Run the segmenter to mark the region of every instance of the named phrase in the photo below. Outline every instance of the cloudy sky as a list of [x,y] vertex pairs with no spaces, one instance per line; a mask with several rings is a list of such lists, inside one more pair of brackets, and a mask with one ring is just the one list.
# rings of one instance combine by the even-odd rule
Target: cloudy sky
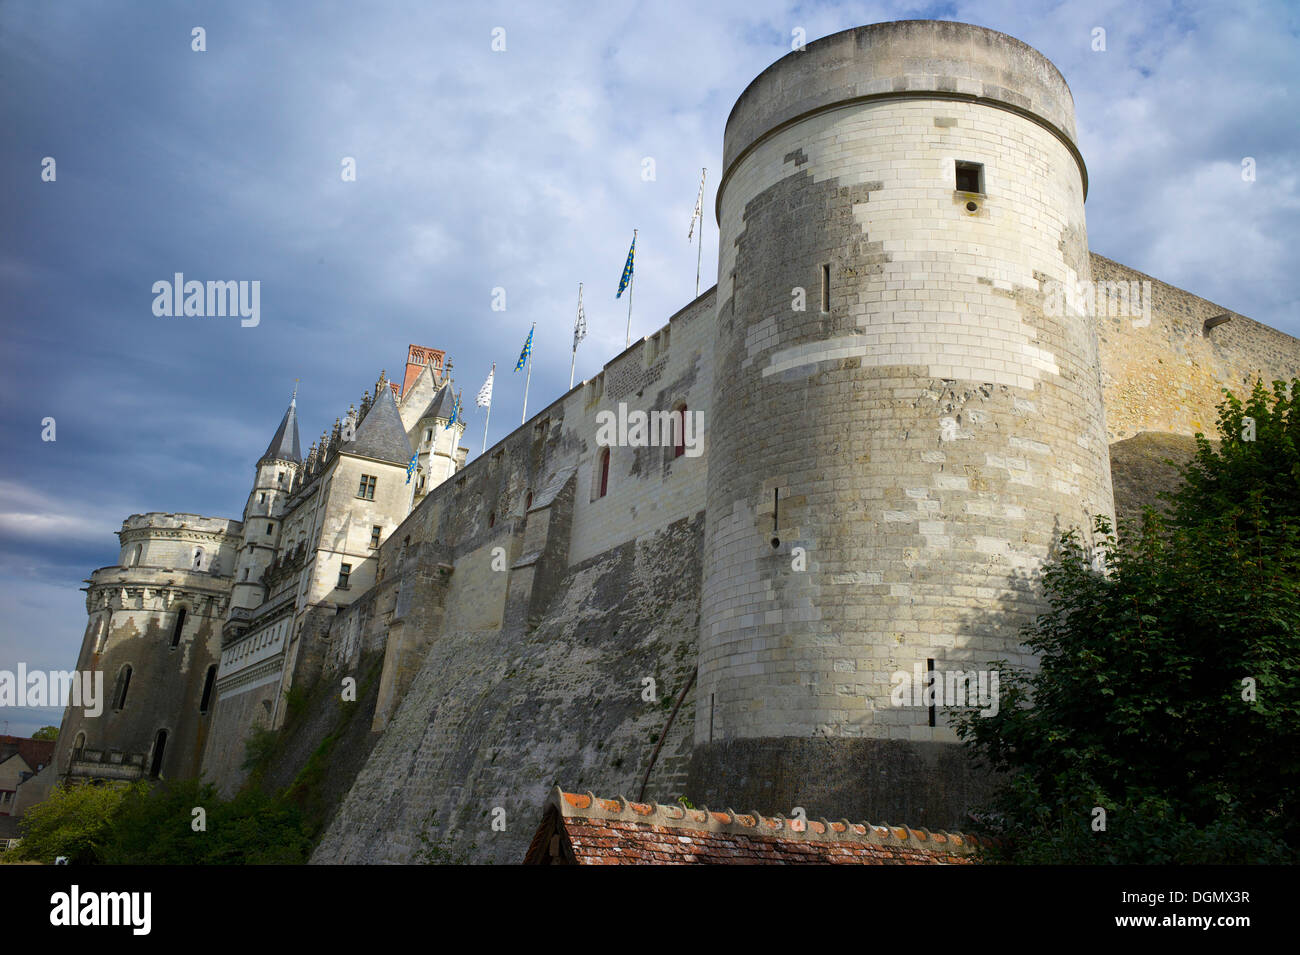
[[[175,510],[238,518],[259,457],[298,377],[303,449],[387,370],[399,376],[408,342],[449,350],[468,396],[498,362],[492,442],[516,420],[524,382],[510,369],[531,323],[538,325],[530,408],[539,409],[567,390],[573,307],[582,281],[591,334],[577,355],[580,380],[623,348],[626,311],[613,297],[633,228],[639,229],[633,336],[648,334],[694,296],[696,250],[685,238],[702,166],[709,169],[705,208],[712,210],[726,115],[749,80],[788,51],[797,27],[811,40],[862,23],[918,17],[967,21],[1010,33],[1047,54],[1071,84],[1089,177],[1088,226],[1092,249],[1278,328],[1300,336],[1300,199],[1297,11],[1286,2],[949,3],[630,2],[469,4],[312,2],[115,4],[72,0],[9,0],[0,6],[0,306],[4,327],[0,477],[0,669],[74,667],[85,621],[83,578],[117,559],[116,529],[130,513]],[[261,321],[155,317],[152,284],[179,272],[190,278],[260,280]],[[25,734],[60,715],[0,709],[0,730]],[[717,269],[717,230],[709,214],[703,252],[704,289]],[[483,412],[473,409],[465,443],[479,451]],[[40,440],[44,417],[56,418],[57,441]],[[1242,158],[1255,158],[1256,181],[1242,181]],[[506,289],[506,311],[490,309],[495,287]],[[56,181],[41,181],[44,157],[55,159]],[[206,30],[206,52],[192,50],[194,27]],[[355,159],[356,182],[342,180],[344,158]],[[1094,28],[1106,30],[1106,51],[1092,50]],[[505,51],[492,50],[495,28],[504,30]],[[654,159],[654,180],[642,179],[644,158]]]

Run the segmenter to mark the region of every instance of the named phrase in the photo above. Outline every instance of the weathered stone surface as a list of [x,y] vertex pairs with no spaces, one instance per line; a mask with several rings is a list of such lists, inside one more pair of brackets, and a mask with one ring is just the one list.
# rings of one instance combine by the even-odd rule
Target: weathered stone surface
[[[695,665],[695,637],[698,626],[699,542],[703,520],[701,514],[638,542],[625,544],[568,570],[535,625],[492,632],[443,632],[432,642],[422,667],[318,847],[312,861],[352,863],[425,861],[425,837],[460,859],[517,863],[522,858],[535,827],[537,809],[559,779],[570,787],[636,795],[659,733]],[[650,778],[646,797],[670,803],[684,793],[694,708],[689,696],[676,717]],[[655,680],[654,702],[643,699],[646,677]],[[496,809],[504,810],[505,831],[492,829]]]
[[767,737],[698,745],[693,749],[690,776],[701,783],[691,789],[694,803],[712,808],[790,814],[800,807],[808,816],[943,829],[970,828],[967,810],[988,798],[992,778],[974,765],[963,748],[941,743],[901,740]]

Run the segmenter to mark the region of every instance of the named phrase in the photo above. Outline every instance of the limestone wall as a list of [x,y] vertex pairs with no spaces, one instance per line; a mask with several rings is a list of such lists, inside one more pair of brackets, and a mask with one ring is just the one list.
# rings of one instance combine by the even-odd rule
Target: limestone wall
[[[318,847],[312,861],[347,863],[430,861],[429,845],[440,849],[433,857],[516,863],[523,858],[547,794],[558,781],[572,789],[637,795],[650,755],[671,708],[694,668],[698,618],[699,544],[703,521],[701,515],[571,566],[547,591],[539,615],[526,627],[481,631],[442,631],[431,641],[418,671]],[[671,729],[646,790],[646,798],[673,803],[684,791],[694,709],[689,695]],[[646,677],[655,680],[654,701],[643,700]],[[497,818],[504,819],[504,832],[491,828]]]
[[[1198,432],[1216,434],[1216,405],[1224,399],[1220,389],[1226,387],[1242,398],[1260,377],[1268,385],[1275,379],[1288,381],[1300,376],[1300,340],[1097,254],[1091,254],[1093,279],[1097,282],[1150,283],[1151,297],[1149,315],[1130,306],[1131,315],[1099,314],[1096,319],[1102,364],[1108,441],[1122,441],[1143,432],[1161,432],[1190,436]],[[1206,320],[1227,314],[1231,320],[1206,330]]]
[[242,530],[241,521],[187,514],[150,513],[132,516],[125,520],[119,535],[121,543],[120,565],[124,567],[134,566],[194,570],[196,551],[202,551],[198,569],[216,576],[230,576],[233,572]]
[[[707,508],[694,788],[714,799],[788,813],[793,806],[888,819],[928,791],[927,824],[959,823],[966,771],[934,748],[956,741],[941,718],[932,726],[926,708],[894,706],[892,673],[916,666],[968,670],[1000,658],[1027,663],[1018,630],[1041,606],[1034,579],[1060,529],[1112,510],[1095,332],[1076,310],[1053,315],[1043,308],[1044,283],[1088,280],[1083,173],[1068,132],[1074,127],[1068,92],[1046,59],[1001,35],[959,24],[868,27],[811,44],[767,71],[740,100],[727,126],[728,165],[720,191],[719,291]],[[900,769],[879,789],[859,769],[884,764],[885,747],[861,747],[859,738],[899,743],[892,765],[936,764],[935,773]],[[959,187],[958,163],[981,166],[979,189]],[[799,740],[845,741],[805,759]]]

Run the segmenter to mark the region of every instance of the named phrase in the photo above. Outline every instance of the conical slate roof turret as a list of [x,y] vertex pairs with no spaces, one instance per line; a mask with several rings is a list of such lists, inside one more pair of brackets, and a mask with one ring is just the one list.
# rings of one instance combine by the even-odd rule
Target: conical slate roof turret
[[454,396],[451,390],[451,383],[448,379],[437,391],[421,415],[420,420],[431,418],[439,418],[450,421],[454,404]]
[[259,464],[273,460],[302,463],[296,415],[296,388],[295,393],[265,453],[259,460]]
[[407,464],[413,454],[390,387],[382,387],[365,417],[356,431],[353,441],[343,445],[341,451],[392,463]]

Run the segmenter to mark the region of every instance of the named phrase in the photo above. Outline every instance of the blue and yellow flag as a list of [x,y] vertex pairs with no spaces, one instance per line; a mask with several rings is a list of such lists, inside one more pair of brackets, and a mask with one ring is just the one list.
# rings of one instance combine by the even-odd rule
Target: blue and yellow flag
[[461,408],[461,400],[458,394],[454,398],[452,413],[450,418],[443,429],[449,429],[458,421]]
[[634,230],[634,237],[630,248],[617,293],[616,294],[616,299],[621,297],[622,292],[627,288],[631,281],[634,268],[634,259],[636,235]]
[[410,483],[411,478],[418,465],[418,450],[417,453],[413,455],[408,465],[406,472],[406,483]]
[[530,331],[522,350],[515,368],[516,371],[522,369],[525,365],[531,353],[531,349],[534,329],[530,329]]

